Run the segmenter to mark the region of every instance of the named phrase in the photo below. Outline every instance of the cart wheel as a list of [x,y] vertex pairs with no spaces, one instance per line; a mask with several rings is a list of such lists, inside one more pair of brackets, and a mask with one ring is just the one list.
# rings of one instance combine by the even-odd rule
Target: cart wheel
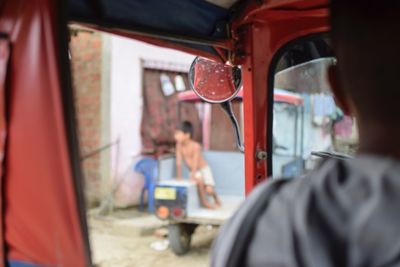
[[197,226],[197,225],[194,224],[179,223],[175,224],[169,224],[168,229],[169,235],[169,239],[171,248],[176,255],[183,255],[187,253],[190,249],[191,238],[194,231]]

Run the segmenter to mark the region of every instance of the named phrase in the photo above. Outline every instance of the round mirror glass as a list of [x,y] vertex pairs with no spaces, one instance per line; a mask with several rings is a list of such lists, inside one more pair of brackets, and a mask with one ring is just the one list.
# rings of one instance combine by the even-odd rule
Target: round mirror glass
[[228,101],[235,97],[241,86],[241,72],[240,68],[231,66],[204,58],[197,57],[192,64],[189,73],[189,79],[191,87],[200,98],[211,103],[220,103]]

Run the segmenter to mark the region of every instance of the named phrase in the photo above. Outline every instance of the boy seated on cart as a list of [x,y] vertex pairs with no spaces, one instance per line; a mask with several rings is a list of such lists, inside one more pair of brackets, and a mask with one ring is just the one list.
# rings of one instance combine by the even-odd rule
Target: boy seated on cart
[[[203,206],[210,209],[214,209],[221,206],[220,201],[214,189],[215,183],[211,169],[205,160],[202,154],[202,148],[200,144],[192,139],[193,135],[193,127],[191,123],[187,121],[185,121],[177,125],[174,137],[176,141],[176,161],[177,179],[182,181],[182,160],[185,162],[190,171],[190,180],[197,184],[200,201]],[[208,194],[214,199],[215,204],[211,204],[207,199]]]

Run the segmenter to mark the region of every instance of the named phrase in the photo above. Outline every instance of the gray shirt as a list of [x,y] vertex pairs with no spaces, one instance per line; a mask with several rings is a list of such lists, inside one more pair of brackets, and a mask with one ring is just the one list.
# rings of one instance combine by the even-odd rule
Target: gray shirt
[[400,266],[400,162],[387,158],[372,156],[361,156],[350,160],[329,160],[303,178],[294,180],[283,185],[273,196],[266,207],[252,223],[243,226],[243,221],[273,182],[267,182],[257,187],[229,222],[223,227],[214,243],[212,254],[212,267],[225,267],[233,245],[239,232],[246,228],[251,227],[250,241],[244,246],[244,259],[236,266],[299,267],[322,267],[345,266],[358,267],[365,266],[378,267]]

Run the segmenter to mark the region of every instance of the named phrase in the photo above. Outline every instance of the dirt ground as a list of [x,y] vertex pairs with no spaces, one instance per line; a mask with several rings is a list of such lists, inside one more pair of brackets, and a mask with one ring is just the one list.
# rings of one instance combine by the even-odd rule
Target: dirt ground
[[122,230],[115,227],[115,221],[129,216],[150,216],[148,215],[142,215],[136,211],[120,211],[113,213],[111,217],[100,219],[89,219],[90,236],[92,251],[93,261],[97,267],[133,267],[137,266],[144,267],[178,267],[182,266],[199,267],[209,266],[209,249],[218,229],[204,226],[197,227],[192,239],[192,247],[188,254],[181,256],[176,256],[169,247],[163,251],[157,251],[150,247],[154,242],[161,243],[168,238],[157,237],[153,234],[142,236],[138,234],[132,234],[124,233],[125,229]]

